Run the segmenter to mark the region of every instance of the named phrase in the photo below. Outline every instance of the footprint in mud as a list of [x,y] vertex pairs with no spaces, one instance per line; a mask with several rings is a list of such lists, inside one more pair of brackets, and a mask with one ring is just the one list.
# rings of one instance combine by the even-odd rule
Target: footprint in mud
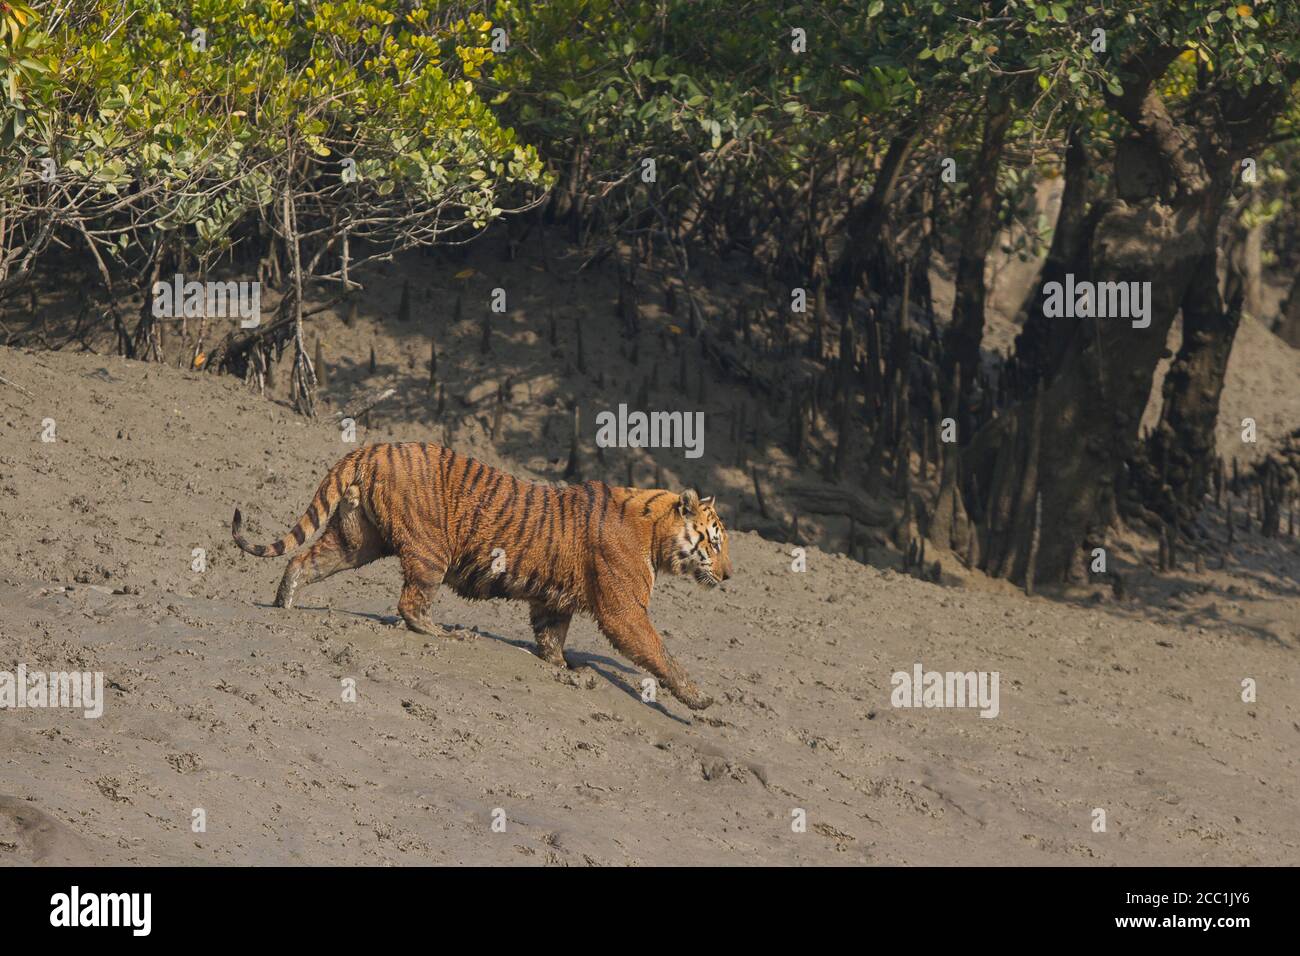
[[582,666],[575,669],[556,668],[553,675],[553,679],[562,684],[588,690],[593,690],[599,685],[600,679],[596,672],[589,666]]
[[681,765],[683,772],[692,777],[697,776],[706,781],[715,782],[723,781],[748,782],[752,777],[765,789],[769,788],[768,774],[765,767],[748,759],[727,752],[709,743],[676,738],[656,745],[675,753]]

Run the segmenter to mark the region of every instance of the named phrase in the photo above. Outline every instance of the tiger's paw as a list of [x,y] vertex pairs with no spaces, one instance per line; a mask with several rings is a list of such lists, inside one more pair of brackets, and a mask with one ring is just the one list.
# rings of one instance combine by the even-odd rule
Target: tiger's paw
[[569,663],[564,654],[562,642],[557,640],[547,632],[543,631],[536,636],[535,654],[544,661],[556,667],[572,669],[573,665]]
[[713,698],[704,693],[694,682],[688,682],[684,685],[670,689],[674,696],[692,710],[704,710],[713,704]]
[[540,659],[553,666],[561,668],[572,669],[572,665],[569,664],[562,651],[554,648],[543,647],[539,645],[534,652]]
[[408,628],[417,633],[427,635],[441,635],[444,631],[427,615],[404,614],[403,617]]
[[287,577],[280,584],[273,602],[273,606],[278,608],[287,609],[292,607],[297,583],[295,579]]

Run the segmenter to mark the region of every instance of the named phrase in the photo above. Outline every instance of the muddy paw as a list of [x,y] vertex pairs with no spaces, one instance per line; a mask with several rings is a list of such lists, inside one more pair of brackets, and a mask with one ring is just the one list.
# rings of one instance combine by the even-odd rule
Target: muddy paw
[[713,704],[713,698],[707,695],[694,683],[690,683],[681,688],[671,689],[674,695],[691,710],[704,710]]
[[273,606],[277,608],[287,609],[292,607],[297,581],[285,579],[281,582],[273,602]]
[[565,668],[569,666],[567,661],[562,652],[557,649],[539,646],[533,651],[537,656],[544,661],[554,666]]
[[408,628],[417,633],[428,635],[441,635],[443,632],[441,628],[433,622],[430,617],[410,615],[403,617]]

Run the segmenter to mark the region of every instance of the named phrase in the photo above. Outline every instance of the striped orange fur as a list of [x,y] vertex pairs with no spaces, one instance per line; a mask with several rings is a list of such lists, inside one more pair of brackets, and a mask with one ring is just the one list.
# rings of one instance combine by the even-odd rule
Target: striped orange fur
[[562,650],[573,613],[588,613],[619,652],[652,674],[687,706],[700,710],[711,703],[668,652],[647,613],[656,573],[688,575],[710,588],[731,575],[728,539],[712,498],[701,499],[692,489],[680,493],[612,487],[596,481],[560,488],[531,483],[440,446],[422,443],[368,445],[345,456],[325,475],[310,506],[288,533],[271,545],[251,545],[241,534],[241,513],[235,510],[231,532],[240,549],[257,556],[280,556],[302,545],[324,525],[326,530],[310,549],[290,559],[278,589],[276,605],[290,607],[298,586],[396,554],[405,579],[397,608],[411,630],[434,633],[429,611],[439,585],[445,583],[462,596],[475,599],[504,598],[528,601],[539,656],[558,667],[566,664]]

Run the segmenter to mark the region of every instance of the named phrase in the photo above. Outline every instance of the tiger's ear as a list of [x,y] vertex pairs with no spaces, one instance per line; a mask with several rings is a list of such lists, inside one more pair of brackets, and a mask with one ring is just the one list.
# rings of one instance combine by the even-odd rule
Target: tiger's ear
[[687,489],[681,493],[677,505],[680,512],[686,516],[693,516],[698,514],[701,502],[697,493],[694,489]]

